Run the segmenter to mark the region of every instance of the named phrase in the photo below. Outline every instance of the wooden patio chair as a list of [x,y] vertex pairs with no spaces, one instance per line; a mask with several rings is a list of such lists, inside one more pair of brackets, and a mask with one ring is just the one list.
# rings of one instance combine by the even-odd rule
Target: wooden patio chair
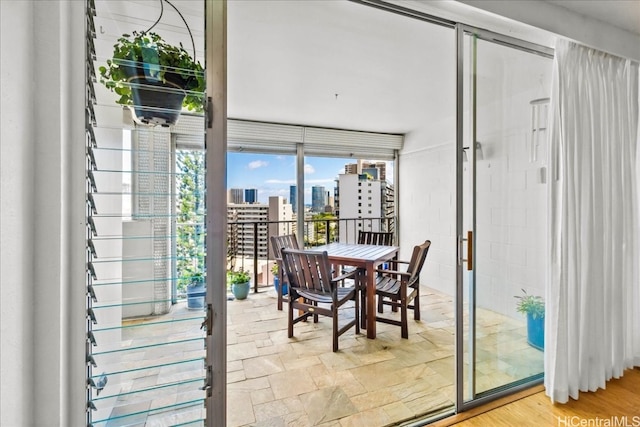
[[[376,294],[378,297],[378,312],[382,314],[384,305],[389,305],[400,309],[401,321],[380,316],[376,316],[376,321],[401,326],[401,334],[402,338],[408,338],[408,318],[407,309],[414,309],[414,320],[420,320],[420,294],[420,273],[424,264],[431,242],[427,240],[420,245],[414,247],[411,259],[409,262],[395,260],[391,262],[392,269],[378,269],[379,275],[376,281]],[[406,271],[399,271],[398,267],[401,263],[407,265]]]
[[284,295],[282,291],[286,283],[289,289],[288,281],[284,272],[282,261],[282,249],[288,248],[289,249],[299,249],[298,241],[294,234],[288,234],[290,235],[270,236],[273,251],[278,268],[279,287],[277,290],[277,309],[281,311],[283,307],[283,302],[288,302],[289,300],[288,295]]
[[[355,325],[356,334],[360,333],[359,322],[359,300],[357,294],[357,287],[341,287],[337,284],[344,279],[343,275],[334,278],[326,251],[309,251],[290,249],[283,249],[282,253],[284,269],[288,277],[289,285],[288,338],[293,337],[293,328],[294,324],[313,316],[315,324],[318,320],[318,314],[332,318],[333,352],[338,351],[338,337]],[[338,323],[339,308],[349,301],[354,301],[354,318],[340,328]],[[301,314],[294,318],[295,309],[300,310]],[[346,275],[354,275],[358,272],[353,272]]]

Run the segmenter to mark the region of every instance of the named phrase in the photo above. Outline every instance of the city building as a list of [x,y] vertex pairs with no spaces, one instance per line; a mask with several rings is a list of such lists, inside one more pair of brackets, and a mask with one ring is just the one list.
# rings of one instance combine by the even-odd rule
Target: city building
[[324,186],[312,186],[312,203],[311,212],[324,212],[325,205],[327,204],[326,199],[326,192]]
[[283,197],[277,196],[269,196],[268,215],[269,224],[268,229],[268,237],[295,233],[295,225],[292,205],[286,201]]
[[291,204],[293,211],[294,214],[297,213],[297,186],[293,185],[289,187],[289,203]]
[[345,167],[345,173],[348,174],[357,174],[359,173],[358,168],[358,163],[353,163],[351,164],[346,164]]
[[374,175],[374,179],[378,179],[382,181],[386,181],[387,177],[386,173],[387,163],[383,161],[374,161],[358,160],[358,167],[360,171],[359,173],[368,173]]
[[227,208],[227,224],[229,253],[238,257],[242,256],[253,257],[256,252],[255,242],[257,241],[257,256],[260,260],[268,256],[269,239],[270,235],[279,235],[291,233],[295,228],[293,222],[293,215],[291,205],[284,198],[277,196],[270,196],[268,204],[253,203],[235,204],[229,204]]
[[344,227],[341,227],[339,238],[341,242],[355,242],[359,231],[395,231],[393,187],[381,180],[371,179],[367,174],[340,174],[336,191],[338,203],[336,208],[340,218],[347,220],[353,219],[353,221],[347,221]]
[[258,190],[256,189],[245,189],[244,192],[244,202],[249,204],[258,203]]
[[372,175],[373,179],[386,180],[386,170],[387,166],[386,162],[382,161],[371,161],[359,159],[356,163],[345,164],[345,174],[367,174]]
[[244,203],[244,189],[232,188],[227,191],[227,202],[231,204],[239,204]]
[[[244,203],[242,204],[228,204],[227,209],[228,251],[229,256],[241,257],[244,256],[252,257],[257,250],[258,258],[263,258],[267,256],[268,245],[267,244],[267,235],[268,229],[267,222],[269,219],[269,205],[256,203],[250,204]],[[256,240],[258,246],[255,245]]]

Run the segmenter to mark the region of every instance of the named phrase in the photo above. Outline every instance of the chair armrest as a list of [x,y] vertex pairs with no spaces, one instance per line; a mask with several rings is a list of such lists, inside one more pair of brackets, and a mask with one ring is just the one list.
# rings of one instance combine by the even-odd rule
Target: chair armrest
[[410,277],[412,275],[411,274],[407,272],[403,272],[394,270],[382,269],[377,269],[374,271],[381,273],[392,275],[398,275],[406,277]]
[[347,272],[340,275],[331,279],[332,282],[339,282],[348,278],[352,278],[356,276],[357,270],[352,271],[348,272]]

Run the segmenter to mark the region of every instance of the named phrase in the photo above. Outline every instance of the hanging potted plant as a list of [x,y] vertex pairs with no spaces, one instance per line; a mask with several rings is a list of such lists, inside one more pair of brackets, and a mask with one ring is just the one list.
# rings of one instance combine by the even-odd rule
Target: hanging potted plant
[[527,316],[527,342],[532,346],[540,350],[544,350],[544,326],[545,306],[542,297],[529,295],[522,289],[524,296],[515,296],[518,301],[516,308],[517,311]]
[[232,271],[228,273],[228,278],[232,293],[237,300],[241,300],[246,299],[249,293],[250,287],[250,278],[249,273],[243,270],[237,271]]
[[150,31],[153,27],[146,31],[122,35],[114,46],[112,58],[107,61],[107,65],[99,67],[100,82],[120,97],[115,101],[120,104],[133,107],[136,120],[145,124],[168,126],[175,124],[183,108],[197,112],[203,111],[203,92],[205,88],[204,70],[201,64],[195,60],[195,45],[188,25],[178,10],[168,0],[160,0],[171,5],[178,13],[187,27],[193,46],[193,57],[184,49],[181,43],[177,46],[165,42],[160,35]]

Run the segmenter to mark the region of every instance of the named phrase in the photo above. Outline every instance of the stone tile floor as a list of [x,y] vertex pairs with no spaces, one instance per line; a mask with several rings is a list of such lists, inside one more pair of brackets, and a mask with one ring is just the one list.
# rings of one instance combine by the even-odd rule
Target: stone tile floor
[[[452,297],[423,287],[421,295],[422,321],[410,320],[409,339],[401,339],[399,327],[377,323],[377,339],[369,341],[363,333],[356,335],[353,328],[340,337],[340,349],[336,354],[331,351],[331,319],[321,317],[319,323],[307,322],[294,325],[294,338],[287,338],[286,306],[282,312],[276,310],[275,292],[266,290],[241,301],[229,301],[228,308],[227,424],[231,427],[242,426],[384,426],[419,417],[427,413],[450,409],[454,401],[454,311]],[[481,308],[478,312],[478,330],[476,386],[478,393],[543,371],[542,352],[527,345],[525,321],[518,321]]]
[[[452,298],[424,286],[421,291],[421,321],[410,320],[408,340],[400,338],[400,327],[377,323],[377,339],[371,340],[351,329],[340,337],[340,351],[331,352],[331,319],[320,317],[320,323],[306,322],[295,324],[293,338],[287,338],[287,311],[276,310],[276,294],[271,288],[261,288],[258,294],[251,293],[247,300],[228,301],[227,425],[231,427],[248,426],[385,426],[417,418],[429,413],[451,410],[454,402],[454,308]],[[136,371],[120,379],[121,394],[116,398],[110,418],[119,416],[120,412],[139,413],[107,421],[106,426],[162,426],[201,419],[204,415],[201,386],[202,362],[196,363],[205,354],[200,341],[180,345],[180,349],[144,347],[150,342],[166,336],[188,338],[201,336],[199,313],[189,311],[183,302],[173,307],[170,314],[148,320],[138,319],[126,324],[155,322],[153,328],[125,328],[122,343],[142,349],[127,357],[146,360],[149,364],[166,361],[166,357],[195,358],[196,362],[146,371]],[[543,368],[542,353],[526,344],[526,323],[478,308],[476,390],[480,392],[541,372]],[[151,385],[192,381],[173,388],[160,388],[155,394],[137,398],[137,394],[126,393],[142,381]],[[180,409],[172,406],[181,401],[194,402]],[[194,320],[177,321],[195,316]],[[391,315],[387,306],[385,315]]]

